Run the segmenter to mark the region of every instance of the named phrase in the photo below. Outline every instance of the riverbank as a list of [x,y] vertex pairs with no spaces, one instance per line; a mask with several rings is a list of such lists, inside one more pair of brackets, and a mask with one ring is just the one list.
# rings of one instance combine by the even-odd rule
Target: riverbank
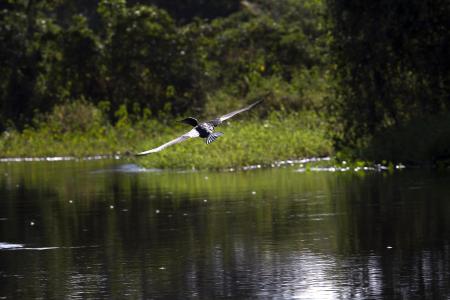
[[[193,139],[168,148],[161,152],[143,157],[131,158],[136,164],[149,168],[176,169],[214,169],[237,168],[248,165],[269,165],[275,161],[291,159],[302,157],[317,157],[330,155],[333,151],[331,139],[327,135],[326,123],[314,113],[308,112],[287,114],[273,112],[263,119],[251,118],[229,122],[218,128],[224,135],[210,145],[206,145],[202,139]],[[29,158],[59,156],[82,157],[104,155],[122,155],[131,154],[158,146],[175,138],[190,129],[173,119],[162,124],[153,119],[147,119],[134,122],[123,122],[113,126],[106,124],[95,124],[83,130],[70,130],[62,132],[47,124],[42,124],[36,128],[29,128],[22,131],[6,131],[0,139],[0,154],[1,158],[10,157],[25,157]]]

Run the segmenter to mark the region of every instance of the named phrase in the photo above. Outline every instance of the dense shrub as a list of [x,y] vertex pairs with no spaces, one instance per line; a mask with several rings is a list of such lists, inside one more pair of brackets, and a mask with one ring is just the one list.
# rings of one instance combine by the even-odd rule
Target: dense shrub
[[354,149],[361,150],[369,144],[373,136],[380,137],[387,132],[408,133],[403,128],[411,128],[411,124],[422,123],[420,127],[428,130],[422,130],[420,136],[433,134],[435,130],[420,121],[424,116],[438,115],[450,109],[450,32],[449,20],[450,6],[447,1],[419,1],[386,0],[367,3],[353,0],[339,1],[327,1],[332,22],[333,40],[332,47],[333,59],[336,64],[337,96],[330,105],[336,119],[336,123],[342,126],[342,135],[339,139],[339,145]]
[[[294,95],[275,92],[268,106],[277,109],[284,107],[296,110],[321,102],[327,87],[327,63],[325,59],[326,33],[323,25],[324,9],[322,1],[287,0],[276,3],[267,0],[254,2],[219,1],[201,6],[202,1],[189,1],[191,7],[199,7],[198,13],[188,12],[183,17],[177,9],[182,2],[167,3],[160,1],[101,0],[97,2],[51,1],[25,1],[12,0],[0,5],[0,39],[2,46],[0,53],[0,130],[12,126],[20,129],[30,124],[36,113],[49,112],[56,105],[75,99],[81,99],[97,105],[106,101],[111,105],[107,117],[114,123],[118,121],[115,112],[125,105],[129,112],[150,110],[154,116],[166,117],[168,113],[173,116],[189,113],[210,115],[207,109],[216,106],[233,106],[234,102],[252,98],[268,92],[270,84],[274,83],[283,90],[294,91]],[[230,99],[231,103],[211,103],[212,99],[225,100]]]

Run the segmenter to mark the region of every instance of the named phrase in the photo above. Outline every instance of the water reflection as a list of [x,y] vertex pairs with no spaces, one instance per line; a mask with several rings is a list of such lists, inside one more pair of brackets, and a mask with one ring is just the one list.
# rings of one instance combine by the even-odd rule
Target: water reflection
[[0,226],[0,276],[3,282],[0,288],[0,297],[14,298],[223,298],[359,298],[412,297],[445,298],[450,296],[449,201],[448,173],[432,171],[404,171],[390,175],[379,173],[367,173],[363,176],[347,173],[299,173],[292,169],[256,170],[236,173],[176,172],[147,172],[119,162],[98,161],[94,162],[22,163],[0,164]]

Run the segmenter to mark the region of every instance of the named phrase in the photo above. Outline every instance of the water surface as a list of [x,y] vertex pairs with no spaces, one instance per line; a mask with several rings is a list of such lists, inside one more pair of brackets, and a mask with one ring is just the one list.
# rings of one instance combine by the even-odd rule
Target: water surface
[[306,299],[364,298],[450,298],[450,172],[434,170],[404,170],[391,174],[380,172],[297,172],[297,168],[287,168],[224,173],[148,171],[120,161],[80,161],[0,163],[0,299],[42,298],[47,299],[161,299],[265,298]]

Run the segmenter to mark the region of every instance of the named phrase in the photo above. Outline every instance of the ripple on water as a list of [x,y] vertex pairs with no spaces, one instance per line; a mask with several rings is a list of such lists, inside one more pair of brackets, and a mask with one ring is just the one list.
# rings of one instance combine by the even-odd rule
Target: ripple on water
[[26,247],[26,245],[22,244],[10,243],[4,242],[0,242],[0,251],[3,250],[27,250],[40,251],[44,250],[65,249],[72,249],[89,248],[93,248],[100,247],[96,245],[78,246],[72,246],[68,247],[60,246],[38,247]]
[[156,172],[162,172],[162,169],[152,168],[147,168],[141,167],[135,164],[124,164],[113,168],[102,169],[91,171],[92,174],[114,173],[118,172],[121,173],[144,173],[149,172],[147,173]]
[[23,244],[16,244],[12,243],[0,242],[0,250],[32,250],[37,251],[48,250],[57,249],[61,247],[25,247],[25,245]]

